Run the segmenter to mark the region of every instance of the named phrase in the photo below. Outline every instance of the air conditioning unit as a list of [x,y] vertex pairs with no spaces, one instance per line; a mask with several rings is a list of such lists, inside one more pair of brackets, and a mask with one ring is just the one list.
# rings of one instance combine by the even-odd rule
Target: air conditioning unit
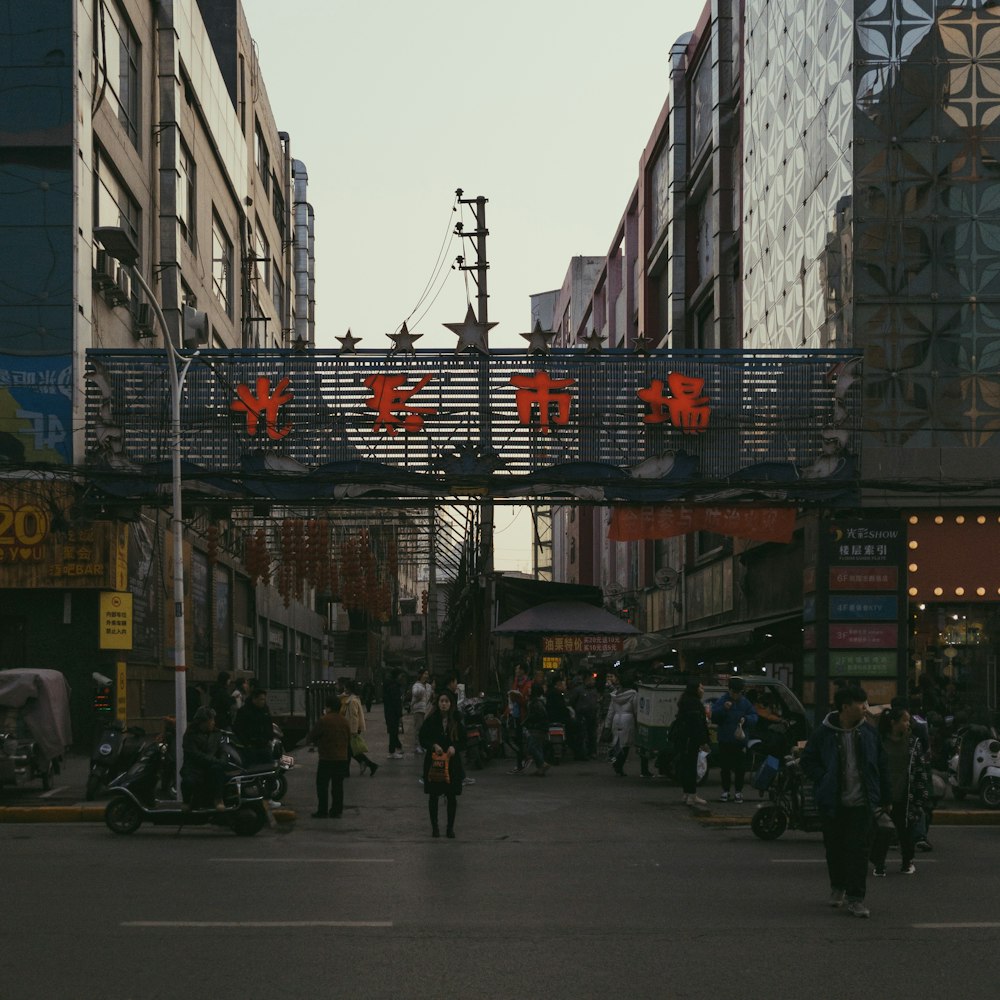
[[93,271],[93,285],[100,290],[105,291],[115,286],[117,265],[115,259],[102,249],[97,249],[95,256]]
[[154,315],[153,310],[150,304],[146,302],[140,302],[133,315],[133,333],[136,338],[141,340],[154,337]]
[[131,280],[130,275],[127,269],[119,266],[116,278],[116,282],[118,297],[118,304],[126,304],[130,300],[131,294]]

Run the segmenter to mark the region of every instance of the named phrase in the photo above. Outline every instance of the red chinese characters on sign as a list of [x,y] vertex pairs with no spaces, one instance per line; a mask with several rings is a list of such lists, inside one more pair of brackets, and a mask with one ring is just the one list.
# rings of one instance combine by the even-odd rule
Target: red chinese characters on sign
[[261,376],[257,378],[255,395],[246,384],[240,384],[236,386],[237,399],[231,402],[231,410],[246,412],[246,426],[247,434],[252,437],[256,435],[260,418],[263,416],[267,435],[271,440],[279,440],[285,437],[292,429],[291,423],[280,430],[277,425],[279,408],[294,399],[294,393],[287,391],[290,379],[286,377],[280,380],[272,395],[269,378]]
[[[519,424],[526,425],[531,423],[533,408],[538,407],[538,423],[542,433],[550,433],[550,422],[559,425],[568,425],[572,398],[565,390],[577,381],[571,378],[553,379],[545,371],[539,371],[531,375],[516,375],[511,377],[510,383],[516,387],[515,400]],[[555,413],[550,412],[554,405]]]
[[381,374],[365,377],[364,385],[372,392],[372,398],[365,401],[367,406],[377,412],[377,417],[373,428],[376,432],[384,429],[389,435],[396,435],[400,426],[406,433],[414,433],[423,429],[424,415],[435,413],[435,408],[410,406],[408,400],[426,386],[432,379],[432,374],[425,375],[413,389],[403,389],[406,375],[389,375]]
[[686,376],[672,371],[667,377],[667,387],[669,395],[664,392],[664,382],[659,379],[653,379],[648,387],[636,391],[636,395],[649,406],[649,412],[643,416],[643,422],[651,424],[669,422],[687,434],[704,433],[709,423],[710,414],[709,397],[701,395],[704,385],[704,379]]

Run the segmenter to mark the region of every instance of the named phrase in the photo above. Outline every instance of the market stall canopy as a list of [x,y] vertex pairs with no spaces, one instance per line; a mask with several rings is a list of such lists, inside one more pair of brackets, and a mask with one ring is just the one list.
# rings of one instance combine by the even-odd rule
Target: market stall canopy
[[70,689],[65,677],[60,671],[48,669],[0,669],[0,708],[19,711],[28,730],[47,760],[60,758],[72,743],[72,736],[69,709]]
[[506,634],[526,633],[545,634],[563,634],[631,636],[640,634],[639,630],[617,616],[590,604],[572,601],[555,601],[545,603],[528,609],[501,623],[493,629],[493,633]]

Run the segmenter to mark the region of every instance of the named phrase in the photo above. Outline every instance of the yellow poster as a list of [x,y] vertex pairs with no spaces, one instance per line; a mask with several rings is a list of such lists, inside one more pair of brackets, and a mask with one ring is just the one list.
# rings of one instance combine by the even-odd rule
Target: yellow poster
[[130,650],[132,646],[132,594],[125,592],[102,592],[100,596],[99,615],[99,628],[100,636],[99,649],[119,649]]

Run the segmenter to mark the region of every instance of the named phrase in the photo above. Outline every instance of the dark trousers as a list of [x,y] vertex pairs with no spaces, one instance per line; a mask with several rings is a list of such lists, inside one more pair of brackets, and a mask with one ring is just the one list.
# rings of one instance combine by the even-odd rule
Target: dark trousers
[[338,761],[320,759],[317,764],[316,781],[316,788],[319,813],[333,817],[341,816],[343,809],[343,782],[348,773],[348,760]]
[[678,755],[676,766],[676,774],[684,793],[688,795],[696,794],[697,788],[697,765],[699,750],[697,744],[689,748],[685,747]]
[[447,831],[453,831],[457,810],[457,795],[448,792],[442,793],[430,792],[428,796],[428,804],[432,830],[438,831],[438,803],[443,794],[446,799]]
[[588,756],[593,757],[597,755],[597,736],[596,715],[588,714],[578,714],[578,720],[581,731],[581,735],[583,750]]
[[718,755],[722,790],[728,793],[731,783],[734,783],[735,792],[742,793],[746,771],[746,753],[742,744],[734,743],[719,743],[718,748]]
[[[901,855],[901,862],[904,867],[913,860],[915,852],[914,841],[908,822],[906,801],[891,804],[890,814],[898,836]],[[884,868],[890,844],[891,836],[891,831],[877,828],[872,843],[870,859],[875,867]]]
[[401,716],[386,714],[386,726],[389,740],[388,753],[391,754],[402,750],[402,744],[399,737],[399,732]]
[[873,833],[873,817],[867,806],[847,807],[839,806],[835,817],[823,817],[823,837],[831,889],[844,890],[849,901],[863,900],[865,896],[869,854]]

